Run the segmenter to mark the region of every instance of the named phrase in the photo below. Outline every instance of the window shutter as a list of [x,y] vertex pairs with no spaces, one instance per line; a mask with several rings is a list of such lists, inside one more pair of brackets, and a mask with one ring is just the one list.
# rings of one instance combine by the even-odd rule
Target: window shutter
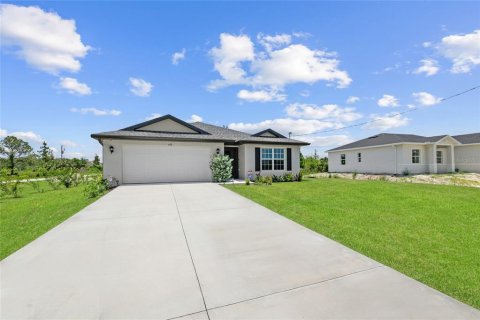
[[291,171],[292,169],[292,159],[291,148],[287,148],[287,171]]
[[260,171],[260,148],[255,148],[255,170],[256,172]]

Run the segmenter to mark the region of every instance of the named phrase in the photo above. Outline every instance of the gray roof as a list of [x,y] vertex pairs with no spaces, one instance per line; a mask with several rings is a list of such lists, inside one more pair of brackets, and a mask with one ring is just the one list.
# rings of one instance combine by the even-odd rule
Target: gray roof
[[[381,133],[361,140],[359,140],[327,151],[336,151],[340,150],[385,145],[403,143],[432,143],[436,142],[449,135],[429,136],[431,137],[407,134],[399,134]],[[480,133],[473,133],[464,135],[450,136],[458,141],[463,144],[476,143],[480,143]]]
[[183,121],[170,115],[161,117],[119,130],[92,134],[91,137],[100,140],[105,138],[143,140],[168,140],[191,141],[214,142],[222,142],[234,144],[254,143],[277,144],[300,145],[309,145],[309,143],[293,139],[278,137],[261,137],[243,132],[230,129],[201,122],[189,123],[188,127],[192,129],[197,129],[198,133],[187,133],[159,132],[140,130],[139,128],[167,118],[185,125]]

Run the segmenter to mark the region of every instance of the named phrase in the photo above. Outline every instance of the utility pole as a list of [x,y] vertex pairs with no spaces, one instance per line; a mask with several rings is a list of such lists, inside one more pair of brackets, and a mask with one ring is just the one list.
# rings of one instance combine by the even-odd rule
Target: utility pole
[[63,157],[65,150],[65,148],[62,144],[61,146],[61,150],[60,148],[61,154],[61,159],[63,159]]
[[289,132],[289,139],[291,139],[292,133],[293,132]]

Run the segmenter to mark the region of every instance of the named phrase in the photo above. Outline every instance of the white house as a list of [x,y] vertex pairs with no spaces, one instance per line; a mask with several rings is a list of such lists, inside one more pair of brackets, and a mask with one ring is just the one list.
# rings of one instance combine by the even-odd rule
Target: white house
[[233,158],[233,177],[242,179],[258,173],[262,175],[280,175],[286,172],[297,174],[300,170],[300,147],[309,144],[305,142],[287,138],[271,129],[264,130],[255,134],[250,134],[200,122],[188,123],[170,115],[166,115],[116,131],[92,134],[91,137],[98,140],[103,147],[103,174],[105,178],[111,177],[117,179],[121,183],[187,182],[194,181],[211,181],[211,172],[209,165],[211,157],[216,154],[225,154]]
[[329,172],[351,172],[381,174],[398,174],[442,173],[453,172],[457,170],[468,172],[480,172],[480,133],[476,133],[452,136],[446,135],[429,137],[406,134],[391,134],[383,133],[326,151],[328,155]]

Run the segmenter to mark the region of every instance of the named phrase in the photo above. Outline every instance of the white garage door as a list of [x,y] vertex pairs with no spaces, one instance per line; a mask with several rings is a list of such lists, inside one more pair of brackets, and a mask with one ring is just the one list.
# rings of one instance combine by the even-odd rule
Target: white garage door
[[123,183],[143,183],[166,182],[182,182],[211,181],[211,172],[209,166],[211,152],[208,147],[198,146],[187,146],[175,145],[171,146],[163,145],[123,145]]

